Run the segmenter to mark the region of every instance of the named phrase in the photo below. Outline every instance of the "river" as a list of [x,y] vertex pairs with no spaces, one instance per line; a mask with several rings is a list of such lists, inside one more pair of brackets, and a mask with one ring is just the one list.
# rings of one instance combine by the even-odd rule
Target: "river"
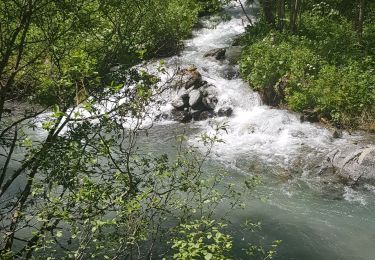
[[[175,134],[185,131],[189,144],[200,147],[199,135],[213,131],[212,122],[215,121],[228,124],[227,132],[221,136],[224,142],[217,144],[205,170],[210,171],[224,169],[230,173],[229,182],[242,183],[250,176],[261,176],[262,182],[246,200],[246,208],[231,213],[231,231],[235,240],[236,260],[244,256],[240,248],[248,242],[260,243],[265,246],[271,245],[274,240],[282,240],[276,259],[308,259],[375,260],[375,186],[367,185],[356,189],[343,184],[331,176],[319,176],[320,164],[332,150],[342,148],[355,150],[358,146],[375,145],[375,137],[361,133],[344,133],[341,138],[333,138],[330,130],[318,124],[301,123],[297,114],[263,105],[257,93],[253,92],[239,76],[230,79],[225,75],[228,70],[234,68],[225,61],[218,61],[203,57],[208,50],[229,47],[234,39],[245,30],[246,20],[239,6],[227,7],[225,12],[227,19],[203,18],[201,22],[202,27],[194,30],[192,37],[185,41],[185,49],[179,55],[166,59],[166,66],[170,68],[195,66],[203,74],[203,79],[216,86],[218,101],[217,110],[221,107],[229,106],[233,108],[233,115],[228,118],[218,118],[186,124],[165,120],[155,123],[146,136],[142,136],[138,145],[148,152],[157,154],[164,153],[174,154]],[[245,233],[241,225],[248,220],[262,223],[261,231]],[[161,110],[166,113],[171,110],[171,106],[168,102]],[[167,93],[166,99],[172,101],[174,93]],[[252,239],[243,241],[244,236]],[[156,64],[150,63],[150,67]]]
[[[228,122],[227,133],[222,136],[224,143],[217,144],[207,169],[224,168],[230,172],[230,180],[235,183],[243,182],[249,176],[258,175],[262,177],[262,184],[258,186],[254,195],[248,198],[245,210],[233,213],[232,219],[235,242],[242,245],[243,232],[241,226],[247,219],[262,222],[262,230],[253,234],[254,242],[260,242],[265,245],[269,245],[275,240],[283,240],[278,252],[277,259],[356,259],[375,260],[375,186],[367,185],[357,189],[346,186],[331,176],[319,176],[320,164],[332,150],[342,148],[355,150],[358,146],[374,144],[374,137],[361,133],[344,133],[341,138],[333,138],[330,130],[318,124],[300,122],[298,115],[290,112],[262,105],[258,95],[252,91],[245,82],[238,77],[227,79],[224,72],[228,70],[228,62],[204,58],[204,54],[209,50],[230,46],[235,37],[243,32],[246,19],[238,5],[226,8],[226,13],[231,19],[219,22],[213,17],[201,20],[202,28],[194,30],[192,38],[185,41],[185,50],[177,56],[166,59],[166,67],[185,67],[194,66],[202,73],[203,79],[216,86],[219,102],[216,110],[225,106],[233,107],[234,113],[230,118],[219,118],[186,124],[182,124],[166,120],[155,125],[149,132],[148,138],[140,142],[150,152],[160,153],[162,152],[173,153],[174,135],[186,127],[189,143],[199,147],[198,135],[213,131],[210,121]],[[167,104],[161,109],[165,111],[171,110],[171,105]],[[238,250],[238,259],[243,254]]]

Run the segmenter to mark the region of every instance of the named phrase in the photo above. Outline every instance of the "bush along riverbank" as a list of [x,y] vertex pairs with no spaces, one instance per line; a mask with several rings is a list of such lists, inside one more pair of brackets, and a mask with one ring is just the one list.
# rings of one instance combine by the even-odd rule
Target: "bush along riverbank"
[[248,81],[251,87],[260,93],[262,99],[265,104],[286,108],[302,113],[301,120],[306,121],[328,123],[338,128],[353,129],[363,129],[371,132],[375,132],[375,3],[364,0],[347,2],[329,1],[325,2],[317,1],[291,1],[279,0],[275,3],[265,0],[261,5],[258,22],[253,26],[249,26],[240,41],[244,47],[240,64],[242,77]]

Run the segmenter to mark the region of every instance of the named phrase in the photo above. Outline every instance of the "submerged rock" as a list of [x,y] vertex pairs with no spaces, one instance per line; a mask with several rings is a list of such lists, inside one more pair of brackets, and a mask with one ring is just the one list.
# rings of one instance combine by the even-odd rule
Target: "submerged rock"
[[204,57],[212,57],[216,59],[217,60],[223,60],[225,58],[226,50],[225,48],[219,48],[211,50],[204,54]]
[[171,114],[173,120],[178,121],[182,123],[187,123],[191,121],[192,120],[192,116],[190,112],[187,110],[183,110],[183,111],[175,109],[172,109]]
[[240,46],[233,46],[226,49],[225,57],[229,62],[229,64],[237,64],[239,61],[241,57],[242,49]]
[[218,112],[218,116],[221,117],[230,117],[233,113],[233,109],[230,107],[222,107],[224,108],[220,108]]
[[227,66],[223,69],[221,73],[224,78],[230,80],[236,78],[238,78],[240,76],[240,72],[239,72],[238,68],[229,65]]
[[213,110],[209,110],[205,111],[201,112],[201,113],[198,120],[201,121],[206,120],[210,118],[212,118],[216,115],[215,114]]

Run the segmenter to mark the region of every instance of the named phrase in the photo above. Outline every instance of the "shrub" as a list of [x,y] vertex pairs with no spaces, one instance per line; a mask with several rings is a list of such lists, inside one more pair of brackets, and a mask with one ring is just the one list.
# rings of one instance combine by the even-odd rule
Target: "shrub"
[[342,68],[337,68],[331,65],[327,65],[323,67],[319,74],[319,77],[312,83],[313,89],[313,93],[316,98],[317,106],[322,112],[336,123],[348,127],[356,127],[363,122],[375,119],[375,106],[375,76],[371,70],[363,71],[358,63],[354,63]]
[[244,50],[241,62],[241,70],[242,74],[250,83],[255,89],[259,89],[263,87],[275,85],[282,77],[288,77],[288,87],[295,89],[300,87],[301,82],[304,86],[309,81],[310,77],[316,74],[322,61],[321,58],[308,48],[301,43],[297,46],[295,42],[303,42],[304,40],[298,37],[286,35],[282,35],[275,33],[277,34],[271,34],[260,41],[250,46]]
[[225,1],[219,0],[197,0],[197,1],[200,6],[200,15],[205,15],[217,12],[222,9],[223,5],[227,2],[230,2],[227,0],[223,0]]
[[303,22],[300,29],[299,34],[307,38],[310,47],[317,51],[317,53],[333,64],[340,64],[344,63],[351,58],[360,56],[361,51],[358,42],[358,38],[351,22],[333,12],[333,13],[325,15],[318,15],[314,13],[308,13],[303,16]]

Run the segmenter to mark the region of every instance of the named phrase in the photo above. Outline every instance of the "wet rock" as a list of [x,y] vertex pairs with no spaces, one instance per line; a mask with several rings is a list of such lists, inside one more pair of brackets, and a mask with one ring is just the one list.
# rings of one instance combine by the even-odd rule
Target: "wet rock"
[[361,154],[358,158],[358,163],[363,166],[373,167],[372,168],[374,169],[374,175],[375,173],[375,146],[373,146],[368,148],[367,148],[363,150]]
[[202,76],[196,68],[192,67],[193,68],[184,69],[179,72],[175,77],[175,78],[171,84],[175,89],[180,89],[182,88],[187,89],[194,88],[198,88],[201,86],[202,80]]
[[200,110],[197,110],[191,109],[190,113],[191,113],[192,118],[196,121],[199,121],[201,113],[204,111]]
[[190,91],[194,89],[188,89],[188,90],[184,88],[182,88],[177,91],[177,96],[181,98],[188,98]]
[[158,114],[155,118],[155,120],[159,121],[160,120],[165,120],[169,118],[169,115],[166,113],[160,113],[162,114]]
[[210,110],[214,110],[218,102],[218,98],[217,100],[216,96],[210,95],[207,96],[202,99],[203,106],[204,104],[205,109]]
[[278,106],[284,101],[285,97],[285,89],[289,80],[288,77],[283,77],[279,82],[274,85],[276,86],[267,86],[260,89],[259,92],[260,97],[263,103],[267,105],[276,107]]
[[122,68],[123,67],[119,64],[115,64],[111,67],[110,67],[109,71],[113,73],[113,72],[117,72],[121,70]]
[[219,48],[211,50],[204,54],[204,57],[212,57],[216,59],[217,60],[221,60],[225,59],[226,53],[226,49],[224,48]]
[[12,114],[12,110],[11,109],[3,108],[3,113],[6,114]]
[[215,116],[215,114],[213,110],[193,110],[193,108],[190,112],[192,116],[192,118],[196,121],[202,121],[206,120]]
[[241,57],[242,48],[239,46],[233,46],[226,49],[225,57],[229,62],[231,64],[237,64],[239,61]]
[[218,116],[221,117],[230,117],[233,113],[233,109],[230,107],[222,107],[224,108],[220,108],[218,112]]
[[320,117],[318,111],[314,110],[304,110],[302,115],[300,117],[300,121],[303,122],[307,122],[316,123],[320,121],[319,119]]
[[232,66],[226,66],[222,71],[222,76],[227,79],[230,80],[236,78],[240,77],[239,76],[239,70]]
[[210,96],[215,96],[217,95],[217,91],[215,86],[210,84],[204,84],[206,85],[202,86],[201,91],[203,96],[206,97],[212,95]]
[[201,91],[197,89],[193,90],[189,93],[189,106],[193,109],[199,110],[203,109],[204,105],[203,106],[202,100],[203,96]]
[[182,110],[173,109],[171,112],[172,119],[176,121],[178,121],[182,123],[187,123],[191,121],[192,120],[192,116],[190,112],[187,110]]
[[334,173],[341,177],[348,185],[353,186],[364,184],[364,183],[375,184],[375,146],[371,146],[369,147],[358,147],[355,151],[351,148],[343,148],[340,150],[338,149],[331,152],[327,155],[327,161],[326,163],[327,167],[334,167]]
[[337,129],[335,129],[332,134],[332,137],[336,139],[341,138],[343,134],[341,130]]
[[206,120],[210,118],[212,118],[216,115],[215,114],[213,110],[209,110],[201,112],[200,117],[199,115],[199,120],[202,121]]
[[176,109],[179,110],[183,110],[184,108],[188,108],[189,104],[189,91],[185,90],[186,89],[182,89],[178,91],[178,98],[177,98],[172,102],[172,106]]
[[172,102],[172,106],[176,109],[179,110],[183,110],[189,106],[189,98],[188,94],[187,96],[183,95],[185,96],[182,96],[176,99]]

